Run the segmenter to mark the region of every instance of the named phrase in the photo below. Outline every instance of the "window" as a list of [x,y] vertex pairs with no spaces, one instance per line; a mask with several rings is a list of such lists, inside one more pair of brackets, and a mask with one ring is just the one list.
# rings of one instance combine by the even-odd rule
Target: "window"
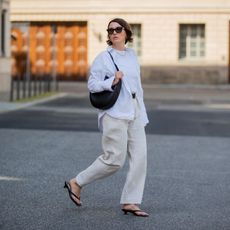
[[3,10],[1,13],[1,33],[0,31],[1,37],[1,56],[5,56],[6,49],[5,44],[5,36],[6,20],[6,10]]
[[135,51],[138,57],[142,56],[141,55],[141,25],[139,24],[130,24],[132,32],[133,32],[133,41],[132,43],[128,43],[128,47],[133,48]]
[[203,24],[180,24],[179,33],[179,59],[190,59],[203,58],[205,55],[205,25]]

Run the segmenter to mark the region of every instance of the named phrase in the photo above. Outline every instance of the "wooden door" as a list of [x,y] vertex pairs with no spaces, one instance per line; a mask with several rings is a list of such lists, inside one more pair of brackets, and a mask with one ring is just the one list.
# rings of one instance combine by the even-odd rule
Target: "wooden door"
[[[27,35],[21,31],[20,26],[12,28],[12,33],[16,34],[16,40],[12,40],[12,55],[14,59],[12,67],[12,72],[16,75],[22,75],[22,72],[25,72],[24,66],[30,67],[30,77],[34,78],[38,76],[45,76],[49,75],[53,77],[56,76],[61,80],[86,80],[87,72],[87,24],[85,23],[74,22],[58,23],[44,23],[34,22],[29,24]],[[25,58],[29,59],[29,64],[23,66],[22,63],[19,65]],[[19,56],[24,56],[24,58],[19,58]]]
[[29,38],[30,54],[29,52],[30,60],[30,72],[32,77],[37,76],[42,76],[51,74],[51,26],[49,25],[31,25],[29,29],[30,36]]
[[85,80],[87,72],[87,29],[86,24],[74,24],[70,25],[57,25],[57,31],[56,35],[57,37],[56,41],[57,47],[57,64],[58,62],[57,70],[58,74],[62,80]]

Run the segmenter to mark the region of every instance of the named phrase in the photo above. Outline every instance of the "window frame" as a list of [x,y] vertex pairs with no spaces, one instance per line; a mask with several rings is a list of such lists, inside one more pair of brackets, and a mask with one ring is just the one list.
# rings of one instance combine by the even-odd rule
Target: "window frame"
[[[139,37],[137,42],[136,38],[135,40],[134,33],[133,34],[134,41],[132,43],[128,43],[128,47],[134,49],[138,58],[141,58],[143,53],[142,48],[142,24],[140,23],[130,23],[131,29],[133,33],[133,27],[137,26],[137,28],[139,27],[140,37]],[[138,43],[139,41],[139,45],[136,46],[132,45],[136,43],[134,42]]]
[[[178,35],[178,60],[181,61],[191,61],[204,60],[206,56],[206,27],[205,23],[181,23],[179,24]],[[181,37],[181,30],[183,29],[182,26],[185,26],[186,30],[185,47],[185,56],[183,57],[181,53],[182,53],[181,50],[182,49],[181,44],[182,44]],[[192,49],[191,45],[192,39],[192,35],[191,37],[192,31],[192,27],[195,26],[196,30],[195,32],[196,34],[195,40],[196,54],[195,56],[191,55]],[[203,39],[204,46],[203,48],[201,47],[202,41]],[[202,56],[201,53],[203,50],[204,54]],[[203,38],[201,35],[203,32]]]

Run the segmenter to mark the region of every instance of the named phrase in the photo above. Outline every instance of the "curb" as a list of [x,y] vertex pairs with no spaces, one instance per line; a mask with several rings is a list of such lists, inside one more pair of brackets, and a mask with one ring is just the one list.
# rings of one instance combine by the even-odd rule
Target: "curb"
[[0,102],[0,114],[11,111],[13,111],[21,109],[35,105],[39,103],[47,102],[59,98],[63,97],[67,95],[67,93],[58,93],[57,95],[53,95],[46,98],[44,98],[32,101],[33,102],[19,103],[21,102],[16,103],[6,102]]

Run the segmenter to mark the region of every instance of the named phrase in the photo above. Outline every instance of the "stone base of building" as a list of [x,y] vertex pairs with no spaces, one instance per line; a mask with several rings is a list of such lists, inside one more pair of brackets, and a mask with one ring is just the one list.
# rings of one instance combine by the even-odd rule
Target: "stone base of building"
[[11,78],[10,63],[10,58],[0,58],[0,101],[9,101],[10,97]]
[[198,66],[179,66],[181,67],[175,66],[141,66],[142,80],[143,83],[164,84],[229,84],[228,71],[228,67],[224,66],[206,66],[202,67]]
[[0,102],[9,102],[10,100],[10,92],[0,92]]

